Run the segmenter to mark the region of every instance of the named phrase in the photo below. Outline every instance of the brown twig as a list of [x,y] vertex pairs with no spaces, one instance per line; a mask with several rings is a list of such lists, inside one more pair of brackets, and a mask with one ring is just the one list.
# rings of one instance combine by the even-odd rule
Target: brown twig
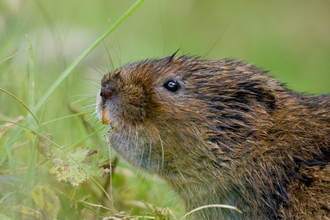
[[0,87],[0,91],[2,91],[6,93],[14,98],[28,110],[34,118],[36,121],[38,125],[39,123],[39,121],[38,120],[31,110],[17,97],[11,93],[1,88]]
[[[7,123],[3,125],[0,131],[0,139],[4,133],[9,129],[14,126],[16,125],[12,123]],[[23,122],[24,118],[23,116],[19,116],[12,121],[19,124],[22,122]]]

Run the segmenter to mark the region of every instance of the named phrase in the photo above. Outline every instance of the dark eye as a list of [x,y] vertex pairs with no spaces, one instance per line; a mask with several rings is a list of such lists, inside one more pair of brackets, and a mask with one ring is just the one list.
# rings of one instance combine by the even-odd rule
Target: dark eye
[[171,92],[175,92],[179,90],[180,88],[180,84],[178,82],[174,80],[169,80],[171,81],[166,82],[164,85],[165,88]]
[[103,87],[101,89],[100,96],[104,99],[112,99],[114,97],[115,93],[113,90],[107,89]]

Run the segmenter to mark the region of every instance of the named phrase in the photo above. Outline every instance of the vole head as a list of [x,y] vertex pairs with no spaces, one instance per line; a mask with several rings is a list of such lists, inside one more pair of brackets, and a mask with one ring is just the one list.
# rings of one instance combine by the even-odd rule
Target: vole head
[[215,61],[206,61],[193,58],[172,56],[161,59],[144,61],[127,65],[115,71],[104,76],[101,83],[101,88],[98,94],[96,111],[103,123],[116,127],[111,144],[121,155],[133,164],[151,171],[159,171],[160,167],[174,163],[177,167],[178,161],[173,162],[176,157],[182,157],[186,156],[194,160],[200,156],[209,157],[207,141],[228,147],[229,142],[236,142],[247,137],[248,133],[253,131],[251,124],[253,117],[266,117],[275,109],[275,98],[271,91],[276,82],[261,71],[253,67],[240,62],[227,60]]
[[[148,61],[130,64],[112,73],[105,75],[102,80],[100,92],[98,98],[98,102],[97,111],[100,117],[107,121],[111,124],[118,123],[127,128],[131,126],[134,127],[141,123],[146,123],[156,119],[159,120],[163,118],[171,119],[169,114],[173,115],[172,110],[179,107],[184,100],[185,92],[185,77],[183,76],[188,74],[180,70],[179,65],[166,64],[173,61],[165,58],[160,60]],[[103,109],[106,113],[101,114]]]

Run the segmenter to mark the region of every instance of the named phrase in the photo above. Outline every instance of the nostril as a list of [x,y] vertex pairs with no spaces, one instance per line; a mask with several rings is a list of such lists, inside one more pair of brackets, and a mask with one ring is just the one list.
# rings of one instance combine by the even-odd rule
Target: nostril
[[113,98],[115,94],[114,90],[103,87],[101,89],[100,96],[104,99],[111,99]]

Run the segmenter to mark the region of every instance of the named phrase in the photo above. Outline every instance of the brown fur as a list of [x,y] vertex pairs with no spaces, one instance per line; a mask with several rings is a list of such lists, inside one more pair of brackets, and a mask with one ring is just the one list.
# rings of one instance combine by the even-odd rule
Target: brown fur
[[[243,213],[228,209],[210,208],[199,211],[194,214],[194,219],[330,219],[330,98],[326,96],[313,96],[296,93],[288,89],[259,69],[243,62],[230,60],[206,61],[195,58],[170,56],[162,59],[144,61],[127,65],[103,77],[101,91],[98,96],[97,109],[100,118],[105,117],[109,124],[116,127],[111,143],[112,147],[130,163],[149,172],[157,174],[167,180],[184,200],[188,211],[200,206],[210,204],[225,204],[238,207]],[[170,92],[163,85],[170,80],[176,80],[182,87],[176,92]]]

